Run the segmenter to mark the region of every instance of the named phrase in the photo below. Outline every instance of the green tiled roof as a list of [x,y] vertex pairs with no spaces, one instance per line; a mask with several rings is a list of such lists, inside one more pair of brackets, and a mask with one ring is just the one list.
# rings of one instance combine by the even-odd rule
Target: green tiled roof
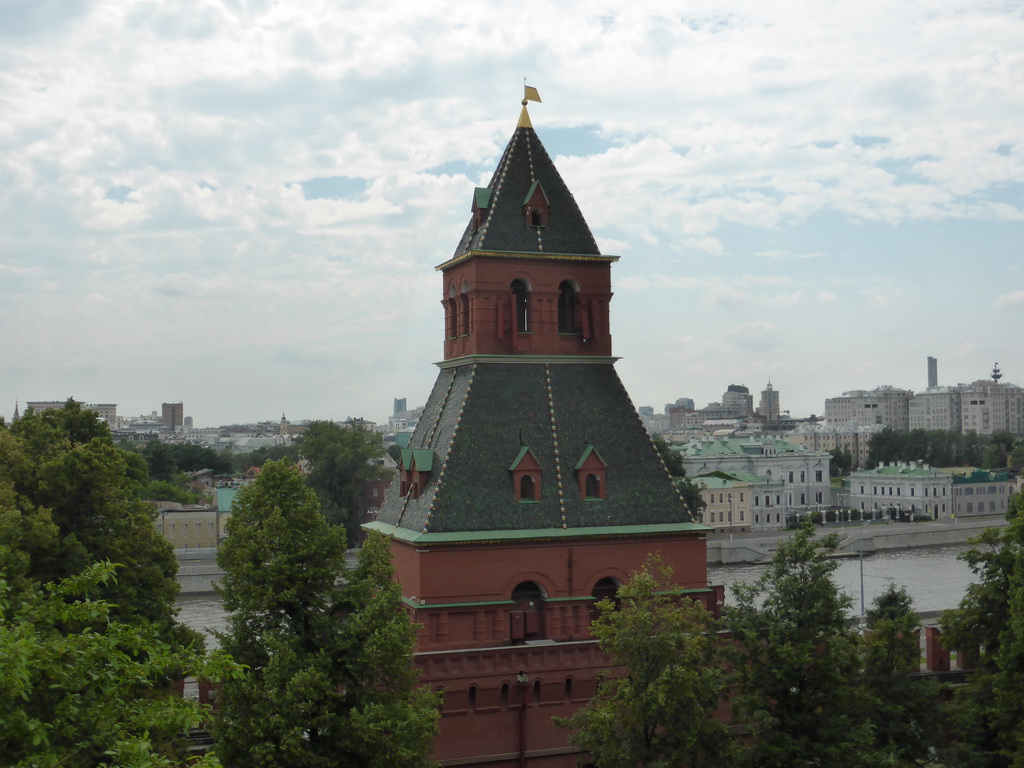
[[[600,250],[577,204],[532,127],[517,127],[486,189],[490,192],[485,219],[479,229],[475,229],[475,221],[471,220],[453,256],[458,258],[471,251],[590,255],[600,256]],[[537,185],[541,186],[549,206],[548,220],[544,227],[529,226],[522,209]],[[478,187],[474,199],[480,208],[481,193]]]
[[[380,523],[418,533],[457,534],[502,531],[511,532],[612,528],[624,526],[675,525],[689,521],[685,507],[611,364],[549,363],[523,364],[492,362],[442,368],[410,442],[413,450],[432,450],[437,458],[418,499],[401,496],[397,478],[391,485],[378,518]],[[526,445],[541,467],[540,500],[529,504],[517,503],[509,468]],[[590,445],[607,465],[604,499],[587,501],[580,496],[574,464]]]

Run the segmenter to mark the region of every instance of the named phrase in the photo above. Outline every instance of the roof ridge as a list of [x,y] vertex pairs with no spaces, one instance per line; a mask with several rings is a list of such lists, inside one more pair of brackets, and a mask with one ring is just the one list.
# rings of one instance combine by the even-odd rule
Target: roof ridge
[[562,528],[567,528],[567,523],[563,479],[562,475],[560,454],[551,375],[550,364],[544,363],[546,389],[551,427],[551,435],[554,455],[557,493],[558,497],[560,519]]

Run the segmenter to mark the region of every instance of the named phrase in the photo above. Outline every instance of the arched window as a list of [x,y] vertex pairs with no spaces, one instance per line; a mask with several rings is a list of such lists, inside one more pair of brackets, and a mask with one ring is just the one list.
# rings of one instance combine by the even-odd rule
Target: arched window
[[591,605],[591,620],[596,619],[599,613],[596,607],[597,603],[604,599],[610,599],[615,600],[620,584],[617,580],[611,577],[606,577],[599,580],[593,587],[591,594],[595,601]]
[[503,708],[507,708],[509,701],[510,686],[509,683],[503,683],[501,690],[501,703]]
[[536,582],[528,581],[521,583],[514,588],[511,595],[512,601],[516,604],[510,613],[510,625],[511,641],[516,642],[524,642],[528,640],[540,639],[544,637],[544,593],[542,589]]
[[520,480],[520,500],[536,500],[536,485],[533,477],[527,475],[523,475]]
[[461,287],[461,327],[460,331],[462,336],[468,336],[470,332],[470,317],[469,306],[468,283],[464,280]]
[[468,692],[468,708],[470,712],[474,712],[476,708],[477,692],[477,686],[470,686]]
[[571,677],[567,677],[565,681],[565,702],[571,702],[572,698],[573,686],[573,680]]
[[525,282],[520,279],[516,279],[510,285],[514,298],[516,322],[518,332],[524,333],[529,331],[528,288]]
[[533,688],[533,702],[535,705],[539,704],[541,696],[541,683],[539,680],[535,680]]
[[558,316],[558,332],[567,334],[576,333],[578,329],[577,317],[578,313],[577,300],[577,292],[575,287],[570,281],[563,281],[559,287]]
[[585,480],[585,498],[601,498],[600,489],[600,482],[598,476],[593,473],[588,473]]

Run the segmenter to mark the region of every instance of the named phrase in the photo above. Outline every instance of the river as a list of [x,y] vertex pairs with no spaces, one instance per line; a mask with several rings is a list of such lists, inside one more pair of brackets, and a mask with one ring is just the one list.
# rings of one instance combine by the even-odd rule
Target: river
[[[940,611],[956,607],[974,576],[965,564],[957,559],[957,555],[968,548],[966,544],[948,546],[880,551],[865,557],[863,562],[865,607],[892,582],[905,587],[913,599],[917,612]],[[179,596],[179,617],[183,622],[207,635],[212,646],[217,644],[210,632],[226,628],[226,617],[219,597],[213,594]],[[726,585],[726,603],[730,602],[730,588],[734,583],[755,580],[765,569],[765,565],[721,565],[708,568],[709,583]],[[856,557],[839,560],[835,575],[836,584],[854,599],[852,614],[860,613],[860,562]]]

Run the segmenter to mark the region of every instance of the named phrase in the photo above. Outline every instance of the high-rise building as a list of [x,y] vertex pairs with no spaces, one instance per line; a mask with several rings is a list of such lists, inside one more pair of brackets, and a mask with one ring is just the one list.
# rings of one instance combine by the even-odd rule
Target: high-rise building
[[723,593],[706,585],[705,526],[692,522],[616,372],[610,329],[611,265],[618,257],[602,255],[580,210],[533,129],[524,103],[520,121],[488,186],[473,192],[471,219],[453,256],[440,266],[445,313],[444,356],[437,379],[376,521],[365,526],[391,535],[396,574],[413,619],[422,625],[414,658],[424,684],[446,691],[434,757],[443,764],[471,766],[543,765],[547,768],[570,768],[579,757],[551,716],[568,716],[594,696],[597,678],[609,666],[589,630],[595,601],[611,594],[655,551],[673,569],[675,582],[716,612]]
[[394,401],[393,412],[392,416],[396,416],[406,411],[407,409],[407,398],[395,398]]
[[184,425],[183,407],[183,403],[178,403],[162,403],[162,426],[166,429],[172,430]]
[[937,359],[930,356],[927,359],[927,369],[928,389],[938,387]]
[[769,381],[765,389],[761,391],[758,409],[758,415],[769,424],[777,424],[780,419],[780,407],[779,392],[774,389],[770,381]]

